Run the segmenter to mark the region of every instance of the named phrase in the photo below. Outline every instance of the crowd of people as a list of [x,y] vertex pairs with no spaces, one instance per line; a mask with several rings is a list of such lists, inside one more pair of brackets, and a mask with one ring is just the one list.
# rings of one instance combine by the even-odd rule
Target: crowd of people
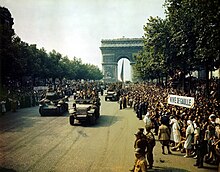
[[18,109],[23,108],[30,107],[38,105],[38,93],[32,89],[26,88],[19,88],[21,89],[12,90],[8,90],[6,94],[0,97],[0,113],[3,114],[9,111],[15,112]]
[[76,94],[83,97],[85,94],[87,97],[91,97],[93,95],[97,95],[98,92],[101,92],[102,95],[105,87],[101,82],[92,82],[82,81],[84,82],[78,81],[73,81],[68,83],[67,82],[63,83],[49,83],[49,82],[44,86],[34,86],[36,87],[31,86],[21,87],[21,86],[10,88],[5,88],[5,94],[1,95],[0,96],[0,114],[3,115],[7,112],[9,111],[16,112],[18,109],[23,108],[37,106],[39,103],[45,96],[47,91],[53,91],[57,92],[62,95],[68,96],[72,95],[76,96]]
[[[202,83],[195,85],[195,89],[189,93],[185,93],[184,91],[171,88],[164,88],[163,86],[148,84],[134,84],[124,90],[120,98],[119,103],[121,103],[123,108],[132,107],[134,110],[138,119],[144,121],[147,129],[151,128],[151,129],[157,137],[161,144],[162,154],[166,154],[165,148],[167,148],[167,153],[171,155],[173,151],[180,151],[185,154],[184,158],[195,158],[195,166],[202,168],[204,163],[219,165],[220,158],[219,154],[220,154],[220,102],[218,97],[218,90],[217,85],[214,80],[211,83],[210,97],[204,96],[205,90],[204,83]],[[193,107],[189,108],[168,104],[168,94],[193,97],[195,101]],[[152,169],[152,160],[148,163]],[[143,149],[137,146],[137,148]]]
[[[219,165],[220,155],[220,103],[218,95],[218,85],[215,80],[211,80],[210,85],[210,96],[205,96],[205,87],[203,82],[197,82],[191,91],[186,93],[182,90],[171,87],[166,87],[154,84],[144,83],[130,84],[129,86],[123,87],[121,84],[117,85],[110,85],[109,88],[115,89],[120,96],[119,101],[121,111],[122,110],[129,107],[133,109],[138,119],[144,121],[145,125],[145,129],[141,129],[135,134],[136,138],[134,146],[136,158],[133,171],[138,168],[146,169],[146,156],[150,168],[152,168],[154,162],[153,153],[153,149],[155,145],[155,135],[161,144],[161,154],[172,154],[173,151],[180,151],[185,154],[183,158],[195,158],[195,166],[202,168],[204,163]],[[17,108],[35,106],[40,99],[42,98],[45,91],[33,90],[27,90],[23,91],[22,89],[12,92],[8,92],[7,97],[1,97],[1,112],[5,112],[11,109],[16,110]],[[104,90],[105,86],[98,83],[80,82],[75,82],[70,85],[56,86],[53,88],[67,95],[71,95],[80,91],[83,97],[85,91],[87,97],[95,91],[99,92]],[[168,95],[174,95],[185,96],[194,98],[194,106],[190,108],[168,104]]]

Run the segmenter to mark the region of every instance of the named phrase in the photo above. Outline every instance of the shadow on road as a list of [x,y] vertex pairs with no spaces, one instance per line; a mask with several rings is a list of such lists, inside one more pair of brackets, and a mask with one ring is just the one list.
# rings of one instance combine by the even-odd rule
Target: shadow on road
[[152,168],[154,169],[148,169],[149,172],[153,171],[156,172],[154,171],[167,172],[190,172],[190,171],[183,169],[178,168],[166,167],[160,167],[156,166],[154,167]]
[[101,127],[108,127],[116,123],[117,122],[122,120],[122,117],[118,116],[103,115],[101,115],[99,119],[97,121],[95,125],[91,126],[92,127],[96,128]]
[[4,168],[0,167],[0,172],[17,172],[15,170],[11,169]]
[[15,112],[8,112],[4,115],[1,115],[0,118],[0,131],[3,132],[17,132],[21,131],[25,128],[33,127],[36,123],[39,123],[43,121],[48,121],[48,123],[59,118],[66,118],[70,115],[67,113],[59,116],[57,115],[40,116],[39,112],[38,111],[39,108],[36,106],[37,107],[26,108],[20,109]]
[[[21,131],[24,129],[22,128],[32,127],[35,123],[39,121],[39,119],[33,116],[26,116],[21,112],[23,111],[19,111],[17,112],[13,112],[15,113],[10,112],[6,114],[5,115],[0,117],[0,128],[1,132],[16,132]],[[38,115],[34,112],[32,113],[36,116]]]
[[[179,168],[165,167],[154,166],[153,169],[148,169],[149,172],[153,172],[157,171],[164,172],[192,172],[193,170],[193,169],[189,171],[184,169]],[[211,171],[209,170],[214,171],[212,170],[217,170],[217,167],[209,167],[205,166],[201,169],[204,169],[208,171]],[[196,171],[198,171],[197,169]]]

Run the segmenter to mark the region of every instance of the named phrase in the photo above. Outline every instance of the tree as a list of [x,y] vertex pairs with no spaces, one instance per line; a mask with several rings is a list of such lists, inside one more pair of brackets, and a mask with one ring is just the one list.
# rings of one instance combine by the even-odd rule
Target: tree
[[148,23],[144,26],[144,46],[143,50],[137,57],[137,62],[135,66],[137,71],[139,71],[140,76],[145,80],[148,79],[153,79],[158,78],[160,83],[160,78],[162,78],[166,76],[167,66],[166,62],[169,55],[169,26],[167,20],[164,20],[158,17],[151,17],[148,19]]
[[5,84],[6,80],[7,70],[9,69],[11,60],[14,60],[11,58],[13,58],[11,53],[12,39],[14,35],[14,31],[12,27],[14,23],[11,14],[7,8],[3,7],[0,6],[0,71],[1,75],[0,82],[0,90],[2,93],[2,84]]
[[209,70],[213,70],[215,68],[219,68],[219,54],[220,50],[219,32],[220,28],[219,23],[219,19],[220,15],[219,10],[220,3],[216,0],[209,1],[207,0],[166,0],[165,5],[167,9],[167,17],[170,21],[172,36],[171,45],[175,53],[170,57],[174,64],[177,64],[180,69],[184,74],[184,76],[191,71],[197,70],[202,68],[206,69],[207,91],[208,93],[208,76]]
[[167,17],[170,22],[170,26],[172,38],[170,41],[170,46],[173,51],[170,57],[169,56],[169,61],[172,62],[172,66],[174,71],[174,75],[177,71],[181,73],[180,78],[179,78],[182,84],[183,89],[185,90],[185,76],[191,72],[197,69],[197,64],[198,62],[195,56],[196,42],[196,38],[197,34],[194,30],[194,26],[196,21],[193,12],[193,5],[188,2],[190,1],[186,0],[168,0],[166,1],[167,13]]
[[13,19],[8,9],[0,7],[0,15],[1,19],[0,28],[0,60],[1,74],[0,87],[3,81],[4,85],[11,86],[12,84],[9,85],[9,82],[17,86],[22,83],[22,78],[27,77],[31,78],[31,82],[35,84],[35,78],[41,78],[46,79],[51,78],[55,81],[56,77],[62,80],[63,78],[79,80],[80,79],[89,79],[98,80],[103,77],[101,72],[98,67],[90,64],[83,64],[81,59],[75,57],[71,61],[67,56],[63,56],[60,53],[53,50],[48,54],[44,48],[38,49],[37,45],[33,44],[29,45],[28,43],[22,41],[18,36],[14,36],[14,31],[12,28],[13,23]]

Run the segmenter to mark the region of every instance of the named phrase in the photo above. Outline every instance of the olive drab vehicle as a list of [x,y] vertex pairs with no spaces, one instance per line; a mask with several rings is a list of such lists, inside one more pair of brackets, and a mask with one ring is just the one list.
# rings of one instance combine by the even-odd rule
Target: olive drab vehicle
[[47,92],[45,96],[41,101],[40,99],[39,106],[39,112],[41,116],[57,115],[61,115],[68,111],[68,105],[67,100],[68,102],[68,97],[60,94],[55,91],[51,91],[53,92]]
[[120,96],[119,95],[117,92],[117,91],[112,90],[108,90],[105,97],[105,101],[109,100],[112,101],[118,101]]
[[70,125],[74,125],[78,120],[81,123],[85,122],[90,124],[93,125],[97,122],[96,121],[100,116],[100,104],[101,106],[100,100],[97,95],[96,97],[90,98],[80,97],[76,98],[74,103],[73,103],[72,107],[69,108],[69,115],[70,113],[69,119]]

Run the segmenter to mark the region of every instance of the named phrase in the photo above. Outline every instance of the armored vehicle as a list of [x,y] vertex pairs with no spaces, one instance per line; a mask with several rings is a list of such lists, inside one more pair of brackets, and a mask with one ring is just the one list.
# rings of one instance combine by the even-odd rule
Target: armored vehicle
[[119,100],[119,96],[116,91],[110,90],[108,90],[106,96],[105,97],[105,101],[109,100],[112,101],[118,101]]
[[68,111],[68,102],[67,104],[68,99],[65,95],[65,97],[61,95],[60,95],[56,92],[47,92],[45,96],[39,103],[39,112],[41,116],[56,115],[61,115],[66,112]]
[[76,99],[71,108],[69,108],[69,115],[70,113],[69,119],[70,125],[74,125],[76,120],[77,120],[82,123],[83,122],[85,122],[94,125],[96,121],[96,119],[98,119],[100,115],[100,99],[98,98],[88,99],[78,98],[80,99]]

